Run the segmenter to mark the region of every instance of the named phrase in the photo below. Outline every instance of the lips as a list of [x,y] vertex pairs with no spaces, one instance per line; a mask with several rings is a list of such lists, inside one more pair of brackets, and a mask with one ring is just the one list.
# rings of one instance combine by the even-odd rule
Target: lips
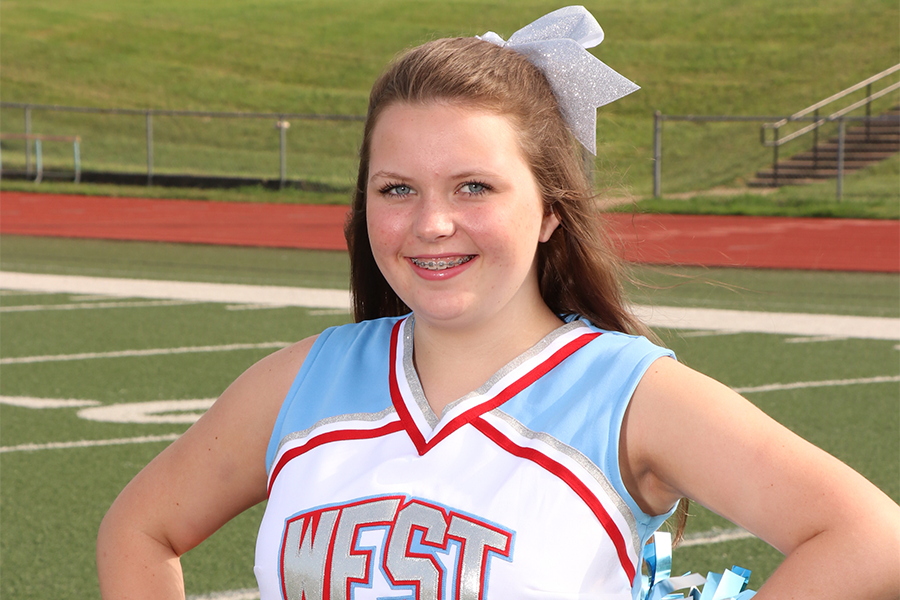
[[415,266],[431,271],[440,271],[461,265],[468,262],[474,258],[474,254],[453,258],[431,258],[427,259],[415,258],[410,259]]

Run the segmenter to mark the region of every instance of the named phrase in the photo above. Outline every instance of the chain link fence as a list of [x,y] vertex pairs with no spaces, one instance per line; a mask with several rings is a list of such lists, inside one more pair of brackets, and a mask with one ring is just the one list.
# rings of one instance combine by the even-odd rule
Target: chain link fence
[[343,191],[351,189],[356,175],[358,144],[361,138],[364,116],[346,115],[117,109],[0,102],[0,117],[4,132],[26,134],[0,138],[4,176],[36,178],[39,157],[44,178],[74,178],[73,147],[65,138],[79,138],[81,180],[155,184],[195,180],[194,185],[233,185],[261,183],[279,187],[290,185],[315,189]]

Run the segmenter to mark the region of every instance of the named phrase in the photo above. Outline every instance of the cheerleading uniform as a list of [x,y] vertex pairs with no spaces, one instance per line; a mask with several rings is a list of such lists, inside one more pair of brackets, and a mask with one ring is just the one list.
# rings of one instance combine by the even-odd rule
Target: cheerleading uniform
[[646,369],[656,359],[673,354],[640,337],[602,331],[579,319],[565,324],[495,374],[484,386],[451,404],[437,417],[428,405],[412,362],[412,317],[378,319],[325,330],[313,345],[281,408],[267,452],[268,500],[257,543],[255,571],[263,600],[387,599],[516,599],[633,598],[640,588],[639,568],[643,544],[669,515],[649,516],[642,512],[624,487],[618,463],[619,434],[627,403]]

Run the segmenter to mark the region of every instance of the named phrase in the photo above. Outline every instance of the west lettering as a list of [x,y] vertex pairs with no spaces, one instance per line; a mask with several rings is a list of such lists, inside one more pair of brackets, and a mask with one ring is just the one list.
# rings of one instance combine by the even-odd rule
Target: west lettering
[[394,496],[362,500],[303,513],[287,521],[281,556],[282,589],[287,600],[359,600],[412,591],[416,600],[481,600],[486,589],[490,562],[495,557],[510,558],[512,549],[512,533],[501,528],[414,498],[404,504],[402,497]]

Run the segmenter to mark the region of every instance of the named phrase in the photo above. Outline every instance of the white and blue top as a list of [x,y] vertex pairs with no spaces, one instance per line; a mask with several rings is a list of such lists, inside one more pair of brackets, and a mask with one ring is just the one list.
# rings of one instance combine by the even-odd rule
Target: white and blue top
[[412,361],[413,317],[377,319],[328,329],[314,343],[281,408],[267,452],[268,500],[257,543],[255,569],[262,600],[387,599],[553,599],[637,597],[640,587],[639,567],[643,545],[668,515],[650,516],[641,511],[624,486],[619,468],[619,437],[625,410],[636,386],[652,361],[673,354],[641,337],[603,331],[580,319],[564,324],[500,370],[480,388],[447,406],[437,417],[427,403]]

